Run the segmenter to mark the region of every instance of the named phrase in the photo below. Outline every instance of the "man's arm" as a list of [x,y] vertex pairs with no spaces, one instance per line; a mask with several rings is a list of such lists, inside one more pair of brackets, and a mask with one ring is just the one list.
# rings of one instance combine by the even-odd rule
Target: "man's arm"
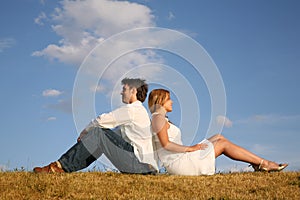
[[125,124],[132,121],[133,119],[132,108],[131,108],[127,105],[125,106],[123,106],[111,112],[102,114],[100,115],[89,123],[85,129],[81,132],[79,137],[78,137],[77,141],[80,141],[83,136],[87,134],[90,128],[93,127],[97,126],[105,128],[110,128],[108,129],[114,128],[123,124]]

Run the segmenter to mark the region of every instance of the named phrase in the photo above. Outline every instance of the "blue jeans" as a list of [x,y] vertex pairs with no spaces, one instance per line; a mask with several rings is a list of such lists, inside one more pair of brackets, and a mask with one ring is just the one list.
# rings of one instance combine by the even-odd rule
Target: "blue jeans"
[[141,163],[135,155],[133,147],[127,142],[119,135],[109,129],[105,129],[98,127],[92,127],[86,135],[82,137],[81,141],[77,143],[73,146],[64,154],[61,157],[58,161],[61,163],[63,169],[67,172],[72,172],[80,170],[86,168],[103,154],[107,157],[118,170],[123,173],[153,174],[157,173],[156,172],[155,168],[150,165],[146,163]]

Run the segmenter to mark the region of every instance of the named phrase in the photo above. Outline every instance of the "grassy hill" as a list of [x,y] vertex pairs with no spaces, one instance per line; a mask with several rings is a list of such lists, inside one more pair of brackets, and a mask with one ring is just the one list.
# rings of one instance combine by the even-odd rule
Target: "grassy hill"
[[114,199],[215,199],[299,199],[300,195],[300,172],[260,173],[240,173],[218,174],[211,176],[181,176],[161,175],[151,176],[122,174],[109,172],[83,172],[64,174],[35,174],[31,172],[0,172],[0,200],[17,199]]

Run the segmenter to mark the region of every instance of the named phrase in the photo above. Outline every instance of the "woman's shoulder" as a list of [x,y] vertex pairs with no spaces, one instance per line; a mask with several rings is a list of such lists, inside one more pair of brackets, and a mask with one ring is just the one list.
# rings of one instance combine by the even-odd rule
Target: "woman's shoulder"
[[156,122],[157,121],[166,121],[166,117],[159,113],[152,113],[152,117],[151,115],[152,121]]
[[165,116],[162,115],[158,113],[153,113],[152,116],[151,125],[152,123],[152,128],[154,131],[155,132],[160,132],[167,123],[168,122],[165,117]]

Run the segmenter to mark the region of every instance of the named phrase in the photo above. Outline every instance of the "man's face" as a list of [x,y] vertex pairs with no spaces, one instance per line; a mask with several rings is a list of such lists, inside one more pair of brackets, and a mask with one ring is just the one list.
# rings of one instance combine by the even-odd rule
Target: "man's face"
[[130,88],[127,84],[122,86],[124,87],[123,88],[121,93],[122,97],[122,102],[127,104],[132,103],[133,99],[134,99],[134,95],[137,95],[134,92],[134,88]]

